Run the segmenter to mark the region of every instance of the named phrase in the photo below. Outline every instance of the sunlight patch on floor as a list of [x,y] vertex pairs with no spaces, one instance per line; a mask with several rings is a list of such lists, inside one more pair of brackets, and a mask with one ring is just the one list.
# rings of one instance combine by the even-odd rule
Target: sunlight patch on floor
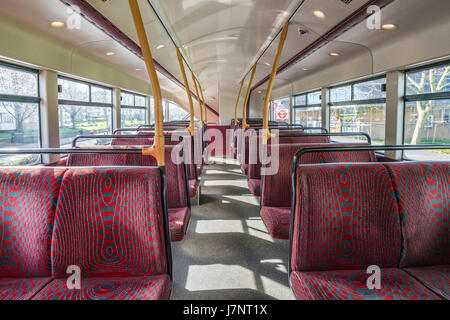
[[242,202],[253,205],[258,205],[259,207],[259,198],[257,198],[251,195],[224,195],[223,197],[226,199],[234,200],[234,202],[239,201],[237,202]]
[[190,291],[213,290],[240,289],[256,289],[256,283],[254,277],[254,273],[246,268],[238,265],[229,265],[218,264],[214,265],[195,265],[189,266],[189,268],[186,285],[186,289]]
[[196,222],[197,224],[195,232],[200,234],[219,233],[244,233],[243,225],[241,220],[201,220]]

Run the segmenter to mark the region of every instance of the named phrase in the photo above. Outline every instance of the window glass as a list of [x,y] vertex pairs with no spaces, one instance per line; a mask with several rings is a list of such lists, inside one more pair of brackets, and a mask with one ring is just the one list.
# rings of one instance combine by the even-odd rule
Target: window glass
[[38,77],[37,73],[23,71],[20,69],[15,69],[11,67],[0,66],[0,94],[22,96],[34,97],[38,97]]
[[[444,93],[450,92],[450,65],[447,65],[408,72],[406,74],[406,88],[404,120],[404,144],[418,145],[421,144],[450,144],[450,93],[445,96],[440,96]],[[404,157],[414,160],[450,160],[450,150],[441,149],[443,150],[421,151],[405,151]],[[420,96],[427,93],[426,97]]]
[[92,87],[92,102],[99,103],[104,103],[111,104],[112,102],[112,91],[113,90],[104,88],[93,86]]
[[[13,66],[6,66],[0,65],[0,94],[8,95],[8,97],[0,101],[0,148],[13,148],[17,149],[32,148],[40,148],[40,143],[39,105],[38,80],[37,72],[24,71],[20,68],[16,68]],[[0,155],[0,166],[23,166],[37,164],[41,158],[39,155]],[[22,97],[35,98],[36,102],[24,102]]]
[[122,128],[137,127],[141,125],[145,125],[146,123],[146,110],[144,109],[130,108],[122,108],[121,111],[121,126]]
[[[74,105],[59,105],[59,119],[60,141],[61,147],[71,147],[73,138],[79,135],[90,135],[111,134],[112,119],[111,108],[107,107],[76,106]],[[110,143],[105,139],[91,139],[78,143],[78,145],[98,145]]]
[[58,78],[58,83],[61,87],[61,92],[59,92],[58,97],[61,100],[67,100],[83,102],[90,102],[89,85],[78,81],[74,81],[64,78]]
[[121,105],[124,106],[134,106],[134,95],[126,92],[121,92]]
[[314,105],[321,104],[321,91],[317,91],[308,94],[307,103],[309,105]]
[[330,102],[334,103],[335,102],[339,102],[350,101],[352,100],[351,85],[346,86],[337,88],[332,88],[330,91]]
[[304,95],[300,95],[294,96],[294,106],[305,106],[306,104],[306,95],[302,94]]
[[302,108],[298,108],[294,109],[295,111],[295,122],[296,124],[300,124],[306,127],[321,127],[322,125],[321,111],[321,107],[306,107]]
[[140,107],[145,107],[147,106],[147,102],[145,101],[147,101],[146,97],[137,95],[135,97],[135,106]]
[[175,103],[169,102],[169,121],[185,120],[189,118],[190,117],[190,113],[188,113],[188,112],[177,105]]
[[154,124],[155,122],[155,114],[154,103],[154,99],[152,96],[150,99],[150,110],[149,108],[150,116],[150,124]]
[[[385,122],[386,118],[385,111],[385,104],[379,104],[359,105],[336,106],[330,106],[330,132],[337,132],[349,133],[354,132],[363,132],[367,133],[371,136],[373,144],[384,144],[385,138]],[[367,140],[363,137],[333,137],[333,140],[342,141]]]
[[354,85],[354,100],[362,100],[377,99],[386,98],[386,92],[382,89],[386,84],[386,78],[381,78],[379,79],[371,80],[366,82],[358,83]]

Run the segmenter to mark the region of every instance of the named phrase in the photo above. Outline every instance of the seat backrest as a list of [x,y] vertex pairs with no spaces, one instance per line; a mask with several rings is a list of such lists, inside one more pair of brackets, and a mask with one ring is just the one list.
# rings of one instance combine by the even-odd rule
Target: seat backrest
[[[165,152],[167,192],[167,196],[168,208],[182,208],[188,206],[187,184],[185,167],[183,157],[183,148],[176,146],[165,146]],[[141,154],[127,154],[127,165],[134,166],[157,166],[156,158],[149,156],[145,156]]]
[[67,278],[67,268],[74,265],[80,267],[82,277],[113,277],[167,274],[168,270],[166,257],[165,234],[163,219],[161,174],[159,168],[106,168],[71,168],[65,173],[62,183],[56,212],[52,245],[52,273],[55,278]]
[[124,138],[113,138],[111,141],[111,146],[117,146],[121,145],[125,146],[132,145],[151,146],[153,143],[153,139],[147,138],[132,138],[124,136]]
[[99,166],[115,166],[126,165],[126,154],[106,154],[80,153],[75,154],[69,154],[67,160],[67,166],[70,167]]
[[280,144],[295,143],[330,143],[330,137],[328,136],[281,136],[278,138]]
[[449,208],[450,198],[450,162],[401,162],[399,163],[389,163],[385,164],[391,175],[398,200],[402,224],[403,238],[403,249],[400,267],[436,265],[446,265],[450,264]]
[[357,163],[355,164],[334,164],[302,165],[297,168],[296,177],[296,202],[292,226],[291,245],[291,258],[290,265],[293,271],[317,271],[351,269],[365,269],[372,264],[381,267],[397,267],[400,261],[401,245],[401,237],[400,216],[394,189],[388,170],[381,164],[375,163]]
[[[270,144],[267,150],[269,156],[278,152],[278,171],[274,174],[267,174],[268,171],[264,169],[262,179],[261,202],[262,206],[281,207],[290,207],[292,199],[292,184],[291,177],[293,165],[293,159],[297,151],[305,147],[323,146],[320,144]],[[305,163],[321,163],[321,158],[317,154],[309,153],[303,157]],[[271,163],[272,168],[275,164],[273,161],[277,161],[277,159],[273,159]]]
[[0,172],[0,277],[47,277],[51,276],[50,257],[50,248],[52,229],[59,191],[64,173],[67,169],[61,168],[16,168],[12,169],[2,168]]

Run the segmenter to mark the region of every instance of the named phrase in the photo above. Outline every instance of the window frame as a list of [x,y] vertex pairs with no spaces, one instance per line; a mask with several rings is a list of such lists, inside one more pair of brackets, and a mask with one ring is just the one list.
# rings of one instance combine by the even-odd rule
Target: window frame
[[[18,70],[25,72],[31,73],[36,75],[37,87],[37,97],[17,95],[4,94],[0,94],[0,102],[15,102],[22,103],[37,104],[38,122],[38,127],[37,131],[38,135],[37,142],[38,140],[38,147],[41,148],[42,146],[42,130],[41,109],[41,105],[42,99],[40,93],[40,72],[39,70],[20,65],[7,62],[3,61],[0,61],[0,67],[9,68],[9,69]],[[34,165],[43,164],[43,159],[42,155],[39,155],[39,159]],[[20,146],[18,149],[21,150]]]
[[[122,104],[122,94],[121,97],[121,105],[120,103],[121,108],[130,109],[145,109],[147,112],[148,106],[148,100],[147,102],[148,97],[147,96],[131,92],[125,90],[121,90],[121,94],[123,93],[128,94],[133,96],[133,105],[126,105]],[[146,103],[145,104],[147,105],[143,106],[136,106],[136,97],[140,97],[145,99]]]

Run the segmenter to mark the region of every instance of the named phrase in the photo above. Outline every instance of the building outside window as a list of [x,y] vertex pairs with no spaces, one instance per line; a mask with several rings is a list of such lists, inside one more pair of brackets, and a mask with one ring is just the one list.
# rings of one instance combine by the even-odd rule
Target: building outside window
[[144,96],[126,92],[122,90],[121,95],[121,127],[123,128],[136,127],[147,124],[147,98]]
[[[409,144],[413,145],[422,144],[450,144],[450,63],[440,65],[407,71],[405,78],[406,84],[405,89],[404,136],[404,144]],[[450,150],[438,150],[436,151],[406,151],[404,157],[416,160],[435,160],[439,159],[450,160]]]
[[[40,132],[39,109],[40,100],[39,93],[39,76],[38,71],[22,67],[0,62],[0,148],[15,148],[19,149],[28,148],[40,148]],[[40,162],[41,157],[37,155],[0,155],[0,166],[14,166],[31,165]]]
[[321,90],[312,92],[298,95],[294,96],[294,110],[295,124],[300,124],[306,127],[322,127],[321,106],[322,101],[321,96]]
[[[384,144],[385,140],[386,104],[386,77],[354,82],[350,84],[332,88],[330,90],[330,132],[366,132],[371,136],[373,144]],[[351,138],[341,138],[333,138],[340,141],[365,140],[365,137]]]
[[[112,89],[84,82],[63,77],[58,77],[59,97],[58,105],[59,119],[60,141],[61,147],[70,147],[74,138],[79,135],[91,135],[112,134]],[[106,139],[87,139],[79,141],[78,145],[102,145],[110,142]]]

